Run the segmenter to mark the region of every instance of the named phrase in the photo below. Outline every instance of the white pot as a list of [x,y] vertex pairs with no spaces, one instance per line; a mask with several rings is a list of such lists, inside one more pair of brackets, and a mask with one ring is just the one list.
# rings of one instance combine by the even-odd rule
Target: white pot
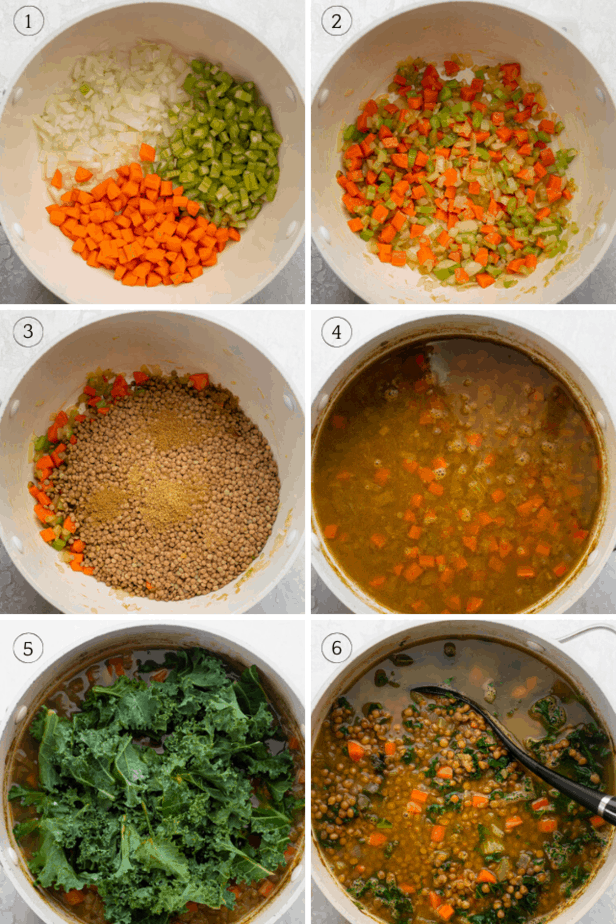
[[[603,482],[601,502],[590,539],[589,552],[554,590],[536,603],[528,612],[561,613],[569,609],[589,588],[599,574],[616,543],[616,429],[608,401],[591,375],[561,347],[550,341],[533,329],[495,316],[460,314],[433,315],[402,323],[368,338],[313,390],[312,415],[313,445],[330,407],[340,392],[353,377],[378,357],[402,344],[453,334],[460,336],[485,337],[521,350],[564,381],[593,425],[603,462]],[[353,612],[386,614],[394,612],[373,599],[340,569],[321,534],[314,514],[312,520],[312,561],[320,577],[333,593]]]
[[420,304],[429,300],[425,288],[417,288],[421,276],[416,270],[395,268],[367,252],[365,243],[350,232],[335,171],[341,166],[338,136],[341,128],[357,119],[360,102],[386,90],[398,62],[412,56],[440,64],[453,53],[470,53],[476,65],[520,61],[524,80],[541,83],[551,106],[566,125],[556,144],[580,152],[569,169],[579,189],[571,203],[573,219],[581,229],[570,245],[571,262],[548,279],[556,260],[545,260],[528,279],[522,278],[513,289],[476,288],[463,291],[437,286],[432,294],[437,301],[454,304],[557,303],[574,290],[599,263],[616,232],[616,165],[611,153],[616,148],[616,109],[606,83],[586,55],[567,37],[535,14],[504,4],[478,0],[449,0],[410,6],[371,25],[341,51],[319,83],[312,105],[312,142],[313,236],[322,254],[335,273],[364,300],[371,303]]
[[[302,240],[304,216],[304,107],[301,92],[281,61],[256,37],[230,19],[188,2],[112,2],[93,13],[84,13],[67,27],[54,33],[48,41],[29,56],[23,69],[7,89],[0,118],[0,218],[14,251],[33,274],[62,300],[75,303],[156,305],[173,304],[241,303],[256,294],[284,267]],[[285,138],[279,157],[281,172],[277,195],[243,231],[240,245],[228,247],[216,266],[205,270],[203,276],[190,285],[128,288],[117,282],[109,271],[96,272],[71,251],[71,243],[49,221],[44,209],[50,202],[38,157],[39,144],[31,116],[40,114],[48,97],[66,80],[77,57],[98,52],[105,41],[109,47],[130,48],[142,39],[171,44],[176,51],[190,58],[201,57],[220,64],[233,75],[254,81],[271,110],[277,131]]]
[[[200,647],[227,659],[240,670],[253,664],[257,666],[265,689],[274,702],[279,703],[285,715],[290,719],[303,746],[305,720],[302,699],[293,682],[261,656],[244,647],[233,635],[222,636],[200,628],[178,624],[157,624],[129,623],[97,637],[85,639],[61,652],[51,664],[39,669],[33,668],[34,677],[10,702],[0,726],[0,765],[6,766],[14,742],[21,733],[24,723],[31,720],[55,683],[78,672],[87,664],[124,650],[154,648]],[[45,924],[64,924],[78,920],[67,910],[63,915],[57,904],[50,903],[41,891],[33,885],[31,874],[13,838],[7,798],[9,778],[4,774],[2,798],[4,808],[0,817],[0,864],[23,899]],[[274,924],[288,909],[303,889],[305,860],[303,854],[283,886],[268,903],[251,918],[251,924]]]
[[[428,639],[459,639],[486,638],[512,644],[539,654],[543,660],[565,675],[584,696],[611,738],[610,749],[613,755],[616,736],[616,713],[603,691],[580,664],[571,657],[560,642],[548,641],[518,627],[494,622],[450,619],[415,625],[400,629],[375,643],[364,646],[349,663],[324,685],[313,700],[312,721],[312,747],[313,751],[320,728],[334,701],[389,653],[406,648]],[[552,924],[575,924],[597,901],[612,882],[616,868],[616,838],[612,838],[605,860],[591,878],[579,898],[562,908],[558,914],[549,918]],[[374,924],[376,918],[359,909],[337,880],[333,877],[316,846],[313,835],[311,869],[313,878],[321,891],[350,924]]]
[[[304,519],[304,417],[300,400],[272,358],[233,329],[208,319],[171,311],[134,311],[114,315],[86,325],[59,339],[36,360],[16,384],[2,410],[0,425],[3,476],[0,486],[0,535],[14,564],[35,590],[64,613],[219,614],[245,612],[267,594],[286,573],[302,546]],[[58,553],[42,542],[27,484],[32,477],[27,457],[30,437],[45,431],[50,426],[49,415],[73,403],[82,391],[86,374],[99,366],[129,373],[144,365],[158,364],[166,375],[175,368],[181,372],[208,371],[212,382],[229,388],[239,399],[241,409],[257,425],[268,442],[278,466],[281,485],[279,510],[271,535],[263,550],[248,571],[214,593],[178,602],[158,602],[120,594],[103,584],[60,563]]]

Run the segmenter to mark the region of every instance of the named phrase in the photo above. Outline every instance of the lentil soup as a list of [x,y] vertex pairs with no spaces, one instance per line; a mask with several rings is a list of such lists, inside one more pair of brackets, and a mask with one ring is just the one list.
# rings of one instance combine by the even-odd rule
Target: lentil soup
[[613,836],[610,825],[537,779],[514,760],[476,712],[452,696],[427,696],[411,690],[417,684],[448,683],[483,705],[542,763],[575,780],[603,792],[613,785],[613,744],[584,699],[563,675],[529,652],[497,642],[465,638],[426,641],[395,653],[375,665],[334,703],[317,736],[312,759],[312,814],[314,837],[332,875],[364,911],[392,924],[420,924],[449,921],[469,924],[528,924],[549,919],[566,903],[578,896],[605,858]]
[[591,424],[566,385],[551,372],[519,350],[492,341],[453,336],[400,346],[368,365],[339,392],[316,434],[313,457],[313,507],[323,541],[343,573],[383,607],[401,613],[510,613],[530,610],[564,581],[588,552],[602,491],[601,457]]
[[[241,673],[227,662],[200,649],[157,649],[124,651],[88,665],[56,685],[12,749],[7,767],[10,825],[37,885],[65,916],[69,911],[87,924],[148,921],[152,924],[233,924],[251,917],[285,885],[303,846],[303,746],[293,722],[262,687],[255,667]],[[80,749],[97,729],[82,730],[99,702],[103,719],[115,698],[122,698],[117,717],[103,732],[113,742],[120,729],[130,757],[125,766],[120,753],[111,766],[90,754],[96,769],[90,775],[83,765],[74,772]],[[77,822],[75,827],[45,807],[48,796],[71,805]],[[116,786],[128,766],[142,791],[134,798]],[[50,747],[74,737],[72,752],[49,766]],[[158,714],[148,706],[166,686],[172,691]],[[103,766],[110,771],[111,796],[100,793]],[[156,849],[146,858],[138,839],[149,834]],[[276,844],[266,830],[270,816],[276,817]],[[165,760],[173,761],[174,774],[165,774]],[[245,861],[233,851],[245,850]],[[97,844],[97,828],[104,834]],[[91,818],[92,804],[99,814]],[[47,839],[53,835],[53,853]]]

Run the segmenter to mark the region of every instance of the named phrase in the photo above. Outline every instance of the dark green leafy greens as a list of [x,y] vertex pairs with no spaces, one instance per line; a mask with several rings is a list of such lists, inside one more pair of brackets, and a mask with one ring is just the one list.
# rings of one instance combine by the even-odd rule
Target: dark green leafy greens
[[[166,664],[171,670],[164,683],[150,683],[122,676],[110,687],[93,686],[80,711],[69,720],[43,707],[29,730],[40,743],[38,753],[40,792],[14,785],[8,798],[36,807],[36,816],[15,826],[17,839],[36,830],[39,840],[30,865],[40,887],[68,890],[95,884],[104,903],[106,920],[114,924],[166,924],[172,914],[184,913],[188,900],[215,908],[234,905],[235,898],[228,885],[264,879],[284,863],[293,819],[303,803],[293,796],[294,766],[289,750],[273,753],[266,742],[279,732],[254,666],[245,671],[235,683],[227,675],[222,661],[197,648],[168,655]],[[142,671],[161,667],[150,663]]]

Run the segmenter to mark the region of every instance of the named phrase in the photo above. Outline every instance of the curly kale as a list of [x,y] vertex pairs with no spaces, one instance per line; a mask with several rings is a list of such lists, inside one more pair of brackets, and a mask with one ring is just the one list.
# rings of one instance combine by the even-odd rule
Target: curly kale
[[[188,900],[214,908],[233,907],[235,898],[227,885],[264,879],[285,863],[291,826],[303,802],[293,797],[294,763],[288,748],[273,754],[267,743],[279,731],[255,667],[248,668],[235,682],[228,677],[223,662],[202,650],[178,651],[167,656],[168,676],[164,682],[151,682],[120,676],[110,687],[93,686],[80,711],[68,720],[43,707],[29,729],[39,743],[39,791],[14,785],[8,798],[36,808],[36,816],[15,826],[17,839],[36,830],[39,845],[29,864],[39,887],[66,890],[95,886],[105,905],[105,919],[114,924],[163,924],[184,911]],[[160,669],[160,664],[146,664],[140,670]]]

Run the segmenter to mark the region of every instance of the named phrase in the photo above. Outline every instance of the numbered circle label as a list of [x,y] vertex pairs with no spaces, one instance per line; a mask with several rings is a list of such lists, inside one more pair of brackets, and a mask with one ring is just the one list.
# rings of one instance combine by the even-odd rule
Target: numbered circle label
[[333,36],[346,34],[350,30],[353,21],[351,14],[348,9],[342,6],[331,6],[325,10],[321,19],[321,23],[323,28],[328,34]]
[[39,660],[43,652],[43,642],[36,634],[30,633],[25,633],[18,636],[15,640],[13,646],[13,651],[16,658],[24,663],[33,663]]
[[15,28],[21,35],[28,36],[37,35],[43,28],[45,21],[42,11],[37,6],[26,5],[17,10],[13,18],[13,23]]
[[32,317],[23,317],[14,325],[13,334],[15,340],[20,346],[28,348],[38,345],[42,340],[44,331],[41,322]]
[[338,632],[329,635],[323,640],[321,648],[323,656],[329,661],[335,663],[345,662],[351,656],[353,648],[351,641],[347,636]]
[[352,336],[352,328],[349,322],[345,318],[339,317],[332,317],[323,324],[321,332],[323,340],[330,346],[335,348],[344,346],[349,343]]

